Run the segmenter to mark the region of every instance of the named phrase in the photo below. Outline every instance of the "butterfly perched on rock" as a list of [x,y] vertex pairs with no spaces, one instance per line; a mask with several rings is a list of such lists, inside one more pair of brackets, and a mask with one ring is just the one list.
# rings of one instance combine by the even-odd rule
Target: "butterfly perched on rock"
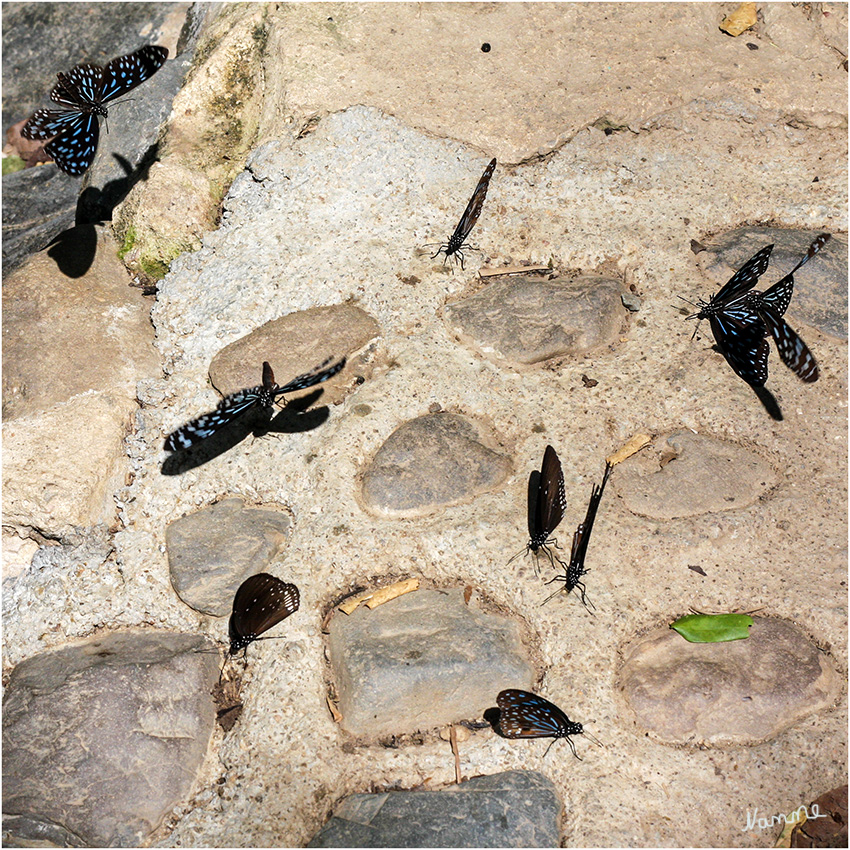
[[552,598],[562,592],[570,593],[576,587],[580,590],[582,604],[589,610],[593,606],[586,598],[586,588],[580,578],[588,572],[584,566],[588,546],[593,526],[602,496],[612,468],[610,464],[606,465],[601,485],[594,485],[584,521],[578,526],[573,538],[569,563],[565,567],[565,574],[556,576],[549,583],[556,581],[564,581],[564,587],[556,591],[544,600],[544,604]]
[[32,140],[51,140],[44,149],[62,171],[72,176],[80,176],[91,166],[99,141],[99,116],[107,118],[106,104],[124,95],[149,78],[163,65],[168,56],[168,50],[162,46],[148,45],[133,53],[115,58],[104,67],[91,64],[78,64],[70,72],[57,74],[58,83],[51,92],[50,98],[65,109],[38,109],[20,131],[23,137]]
[[737,375],[753,387],[763,387],[768,377],[768,334],[772,334],[781,360],[805,382],[815,382],[820,375],[814,356],[804,342],[782,319],[793,294],[793,274],[820,250],[831,237],[828,233],[817,235],[806,254],[788,274],[764,292],[752,289],[766,270],[773,245],[763,248],[741,267],[725,285],[707,302],[698,302],[699,312],[689,318],[708,319],[718,348]]
[[230,655],[234,655],[255,641],[261,639],[261,635],[298,610],[300,602],[299,589],[293,584],[285,582],[267,573],[259,573],[248,578],[240,586],[235,595],[229,623]]
[[580,760],[570,736],[580,734],[586,734],[594,740],[584,729],[581,723],[573,721],[557,706],[543,697],[521,689],[505,689],[497,695],[497,708],[488,709],[483,715],[498,735],[511,739],[551,737],[554,739],[544,754],[544,759],[557,739],[562,738],[566,740],[574,756]]
[[169,435],[165,441],[165,449],[172,452],[183,449],[188,449],[238,418],[251,409],[261,408],[269,411],[279,396],[321,383],[335,375],[345,366],[346,358],[344,357],[329,367],[332,357],[328,359],[311,371],[298,376],[281,387],[276,384],[271,366],[268,362],[263,362],[262,379],[261,385],[239,391],[224,398],[215,410],[191,421]]
[[467,206],[458,224],[448,242],[440,245],[437,251],[432,255],[432,259],[441,253],[445,254],[447,260],[451,255],[456,255],[463,270],[464,257],[463,248],[470,248],[466,241],[472,229],[480,216],[491,178],[498,162],[494,157],[485,169]]
[[563,471],[557,453],[551,445],[547,445],[540,471],[534,470],[529,474],[527,503],[529,540],[525,548],[514,556],[509,563],[521,554],[531,552],[537,561],[539,551],[543,550],[554,567],[555,560],[563,564],[551,551],[550,546],[557,547],[557,543],[551,536],[563,518],[566,505]]

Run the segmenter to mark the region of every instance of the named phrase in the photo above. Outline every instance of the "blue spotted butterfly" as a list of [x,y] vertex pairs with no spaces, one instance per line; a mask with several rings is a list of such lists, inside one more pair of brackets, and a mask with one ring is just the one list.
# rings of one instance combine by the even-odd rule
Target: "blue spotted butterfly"
[[127,93],[153,75],[167,61],[168,49],[150,44],[133,53],[113,59],[104,67],[88,64],[77,65],[67,74],[57,73],[58,82],[51,92],[51,100],[67,109],[62,110],[38,109],[26,123],[21,132],[23,137],[32,140],[50,140],[44,149],[62,171],[72,176],[80,176],[91,166],[99,141],[99,116],[107,117],[106,104]]
[[707,302],[698,302],[699,312],[692,317],[709,320],[718,348],[737,375],[747,383],[756,388],[764,386],[768,375],[768,334],[773,335],[781,360],[805,382],[815,382],[820,375],[814,356],[804,342],[787,324],[782,317],[790,302],[793,291],[793,274],[821,249],[831,237],[827,232],[817,236],[800,262],[783,278],[763,293],[752,289],[767,269],[773,245],[769,245],[759,251]]
[[562,710],[544,697],[520,689],[505,689],[497,695],[497,708],[488,709],[483,715],[498,735],[511,739],[550,737],[554,739],[544,754],[544,758],[558,738],[565,738],[574,756],[580,760],[570,736],[578,734],[585,734],[597,743],[596,739],[585,731],[581,723],[570,720]]
[[277,385],[272,368],[268,362],[263,362],[262,385],[242,390],[227,396],[221,401],[216,409],[193,420],[170,434],[165,441],[165,449],[172,452],[189,448],[235,420],[250,410],[256,408],[270,410],[278,397],[284,394],[307,388],[325,381],[335,375],[345,366],[346,358],[345,357],[329,367],[332,358],[329,358],[313,370],[298,376],[282,387]]

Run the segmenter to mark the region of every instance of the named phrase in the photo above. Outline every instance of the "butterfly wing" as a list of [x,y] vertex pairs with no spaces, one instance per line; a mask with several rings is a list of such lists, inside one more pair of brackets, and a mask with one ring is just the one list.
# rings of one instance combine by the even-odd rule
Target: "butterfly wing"
[[573,539],[570,561],[567,571],[566,588],[568,593],[574,589],[581,576],[585,574],[584,564],[590,538],[595,520],[604,490],[611,472],[611,465],[607,463],[601,485],[594,485],[584,521],[579,525]]
[[45,109],[38,109],[30,118],[21,130],[21,134],[24,138],[32,140],[48,140],[67,130],[71,130],[77,125],[82,123],[83,117],[79,111],[65,111]]
[[543,532],[541,516],[541,472],[537,470],[533,470],[529,475],[528,486],[528,528],[530,541],[544,540],[549,536]]
[[50,97],[54,102],[72,109],[83,109],[98,102],[104,69],[99,66],[90,64],[81,64],[76,66],[67,74],[61,73],[57,74],[57,84],[51,92]]
[[776,315],[770,308],[763,308],[760,313],[773,336],[780,357],[785,365],[793,371],[805,382],[816,382],[820,376],[817,362],[804,341],[789,326],[780,315]]
[[105,103],[124,95],[149,78],[163,65],[168,56],[168,49],[155,45],[147,45],[136,52],[115,58],[109,62],[104,70],[101,87],[99,94],[99,102]]
[[165,440],[165,449],[172,452],[182,449],[187,449],[205,439],[240,416],[261,401],[265,391],[262,385],[238,392],[224,398],[215,410],[191,421],[170,434]]
[[46,145],[44,149],[62,171],[72,176],[80,176],[91,166],[97,147],[99,136],[99,121],[97,115],[90,113],[67,113],[76,116],[77,121],[68,121],[63,132]]
[[491,178],[498,162],[494,157],[485,169],[467,206],[450,240],[450,244],[456,243],[458,248],[463,244],[480,216]]
[[564,479],[560,461],[553,447],[549,445],[545,449],[543,462],[540,473],[540,484],[537,500],[537,513],[539,530],[544,540],[550,536],[560,523],[563,517],[566,506]]
[[300,603],[300,595],[297,587],[293,584],[287,583],[267,573],[260,573],[246,579],[240,586],[235,595],[229,625],[229,635],[231,642],[230,654],[234,654],[277,624],[298,610]]
[[500,692],[497,698],[499,713],[498,725],[503,736],[509,738],[563,737],[568,734],[579,734],[582,730],[581,725],[571,721],[561,709],[541,696],[520,689],[508,689]]
[[768,371],[767,365],[769,348],[766,338],[767,330],[764,323],[756,313],[742,309],[730,310],[709,316],[710,325],[719,349],[735,373],[751,386],[758,387],[763,386],[767,379]]
[[280,395],[309,387],[325,381],[332,377],[342,370],[346,363],[346,358],[344,357],[335,364],[328,366],[333,358],[329,358],[309,372],[300,375],[295,378],[282,387],[277,387],[272,394],[275,398]]
[[733,276],[718,292],[711,300],[712,304],[720,304],[754,287],[758,280],[768,268],[769,260],[774,245],[772,244],[761,249],[736,272]]

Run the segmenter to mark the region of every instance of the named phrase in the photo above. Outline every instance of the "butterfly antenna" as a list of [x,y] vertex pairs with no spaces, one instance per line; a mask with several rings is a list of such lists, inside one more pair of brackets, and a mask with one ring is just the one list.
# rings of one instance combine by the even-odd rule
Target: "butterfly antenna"
[[593,742],[599,746],[604,748],[605,745],[600,741],[584,729],[583,734]]

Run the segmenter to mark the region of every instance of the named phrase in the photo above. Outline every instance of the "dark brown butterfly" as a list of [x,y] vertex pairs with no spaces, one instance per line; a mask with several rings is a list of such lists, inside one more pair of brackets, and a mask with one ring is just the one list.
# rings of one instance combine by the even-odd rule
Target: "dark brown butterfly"
[[564,480],[561,463],[552,445],[546,445],[541,471],[532,471],[529,476],[527,501],[529,540],[525,548],[514,556],[509,563],[521,554],[531,552],[535,557],[535,566],[537,566],[538,552],[542,550],[550,559],[550,563],[554,566],[556,560],[563,565],[562,561],[556,558],[548,547],[553,546],[557,548],[557,543],[551,536],[562,520],[566,506]]
[[261,639],[261,635],[298,610],[300,599],[298,588],[293,584],[287,583],[267,573],[259,573],[248,578],[240,586],[235,595],[229,623],[230,655],[234,655],[254,641]]
[[497,707],[486,710],[484,716],[498,735],[511,739],[551,737],[554,739],[544,754],[545,757],[558,738],[565,738],[574,756],[580,760],[570,736],[578,734],[585,734],[597,743],[600,743],[583,729],[582,724],[571,720],[560,708],[541,696],[520,689],[507,689],[500,692],[497,697]]
[[579,524],[573,538],[570,559],[565,569],[565,573],[554,578],[548,583],[563,580],[565,586],[549,596],[543,604],[562,592],[570,593],[574,588],[579,587],[582,602],[588,610],[593,606],[586,598],[586,588],[580,578],[588,572],[584,566],[587,550],[593,526],[602,496],[611,471],[611,465],[607,463],[601,485],[594,485],[584,521]]
[[436,253],[432,255],[432,259],[441,253],[445,254],[446,259],[453,255],[457,255],[463,270],[464,264],[463,248],[471,249],[465,242],[481,213],[491,177],[497,164],[497,160],[493,158],[485,170],[454,232],[447,243],[441,244]]

